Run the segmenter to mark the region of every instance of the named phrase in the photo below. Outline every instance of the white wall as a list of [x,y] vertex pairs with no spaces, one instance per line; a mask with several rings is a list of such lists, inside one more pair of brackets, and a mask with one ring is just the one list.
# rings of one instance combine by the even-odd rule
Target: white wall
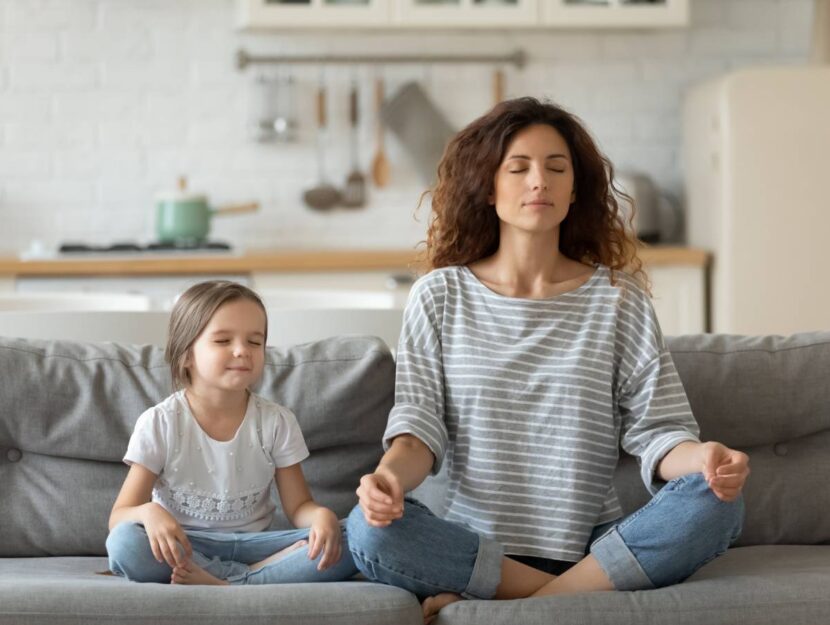
[[[240,73],[234,68],[234,53],[239,46],[256,53],[287,53],[420,51],[426,36],[431,51],[454,53],[506,51],[524,46],[532,60],[522,72],[508,69],[507,95],[547,96],[567,106],[586,121],[618,168],[645,170],[673,195],[682,196],[679,111],[684,91],[691,83],[743,65],[804,62],[808,53],[812,0],[692,0],[692,24],[690,29],[655,31],[566,31],[471,34],[456,33],[249,35],[233,31],[233,0],[0,0],[0,253],[14,253],[40,238],[47,246],[69,239],[108,243],[118,240],[150,240],[153,233],[153,199],[156,191],[172,188],[178,175],[188,175],[192,189],[206,192],[214,202],[260,200],[262,212],[215,222],[213,236],[248,248],[285,245],[391,247],[410,246],[423,237],[426,215],[417,224],[412,217],[422,185],[409,166],[406,154],[390,135],[387,141],[393,184],[385,191],[372,190],[370,203],[365,210],[321,215],[308,210],[300,201],[302,191],[316,182],[313,96],[320,69],[301,66],[294,74],[299,81],[300,141],[293,145],[257,144],[246,138],[256,68]],[[424,80],[433,99],[458,128],[490,108],[490,68],[412,65],[382,68],[390,91],[410,79]],[[346,96],[353,69],[333,65],[327,69],[332,96],[329,172],[339,182],[348,174]],[[371,119],[365,119],[360,132],[362,162],[367,165],[373,151]],[[375,69],[359,66],[354,70],[367,88]],[[371,101],[370,88],[360,95],[365,109]]]

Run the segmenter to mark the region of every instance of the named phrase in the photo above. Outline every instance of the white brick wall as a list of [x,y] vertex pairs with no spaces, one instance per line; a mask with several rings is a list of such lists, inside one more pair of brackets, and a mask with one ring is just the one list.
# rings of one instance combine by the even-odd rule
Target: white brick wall
[[[392,247],[411,245],[423,238],[428,211],[412,217],[422,188],[401,146],[387,132],[387,152],[392,162],[392,187],[370,191],[370,204],[363,210],[318,214],[301,204],[302,192],[317,181],[313,99],[320,68],[295,67],[301,140],[295,144],[257,144],[248,140],[246,125],[256,94],[253,69],[241,74],[234,69],[234,53],[239,46],[256,53],[362,52],[419,51],[426,37],[432,50],[450,53],[489,52],[524,46],[532,61],[521,73],[508,68],[507,93],[552,97],[584,119],[618,168],[648,171],[668,193],[681,197],[679,110],[684,92],[690,84],[733,68],[763,63],[800,63],[807,57],[813,0],[692,0],[692,27],[686,30],[642,31],[561,31],[522,33],[420,33],[243,35],[233,31],[233,0],[0,0],[0,218],[4,224],[0,253],[16,253],[36,238],[49,246],[70,239],[102,242],[153,239],[154,194],[173,186],[178,175],[187,175],[192,188],[206,192],[215,203],[259,200],[261,213],[215,220],[213,236],[248,248],[279,245]],[[461,127],[491,106],[490,68],[410,65],[383,68],[389,92],[410,79],[420,79],[452,124]],[[349,172],[347,92],[353,73],[362,82],[361,105],[367,114],[371,109],[373,67],[328,67],[330,126],[327,160],[328,176],[339,183]],[[366,168],[374,151],[371,115],[365,116],[359,132],[361,161]]]

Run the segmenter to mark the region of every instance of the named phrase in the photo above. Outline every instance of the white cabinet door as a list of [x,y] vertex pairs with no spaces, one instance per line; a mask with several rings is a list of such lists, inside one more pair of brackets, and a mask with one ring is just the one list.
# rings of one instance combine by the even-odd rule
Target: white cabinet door
[[379,271],[345,272],[253,272],[252,277],[253,286],[265,299],[268,307],[290,307],[294,306],[344,308],[404,308],[410,288],[416,276],[405,270],[390,269]]
[[652,282],[653,305],[664,335],[675,335],[701,333],[706,331],[706,268],[701,266],[665,265],[667,266],[645,267]]
[[689,22],[689,0],[541,0],[541,19],[544,26],[568,28],[577,27],[635,27],[641,28],[656,27],[673,27],[687,26]]
[[353,27],[382,27],[391,25],[391,12],[392,0],[237,0],[237,27],[247,29],[276,29],[290,27],[324,28]]
[[461,27],[501,28],[508,26],[536,26],[539,22],[539,13],[538,0],[395,0],[395,23],[400,26]]

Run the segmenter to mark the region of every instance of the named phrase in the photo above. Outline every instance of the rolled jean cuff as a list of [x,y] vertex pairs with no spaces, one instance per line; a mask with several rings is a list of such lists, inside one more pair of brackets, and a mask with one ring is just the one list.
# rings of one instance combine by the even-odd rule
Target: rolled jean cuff
[[501,579],[501,570],[504,551],[503,546],[499,543],[479,535],[479,543],[477,557],[467,586],[461,595],[467,599],[490,599],[494,597]]
[[593,543],[590,549],[591,553],[595,558],[614,586],[618,591],[653,589],[654,585],[636,558],[623,540],[615,526]]

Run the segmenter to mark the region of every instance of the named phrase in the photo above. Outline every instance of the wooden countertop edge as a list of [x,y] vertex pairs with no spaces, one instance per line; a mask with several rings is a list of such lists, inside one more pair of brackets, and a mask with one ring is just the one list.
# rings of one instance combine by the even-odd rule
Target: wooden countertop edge
[[[253,251],[237,256],[210,255],[179,258],[141,258],[45,260],[21,260],[11,257],[0,257],[0,275],[23,276],[139,275],[192,274],[237,274],[255,272],[306,272],[361,271],[416,268],[417,251],[411,250],[352,251],[348,250],[310,250],[285,252]],[[694,247],[644,247],[639,254],[646,266],[676,265],[707,266],[711,257],[708,252]]]

